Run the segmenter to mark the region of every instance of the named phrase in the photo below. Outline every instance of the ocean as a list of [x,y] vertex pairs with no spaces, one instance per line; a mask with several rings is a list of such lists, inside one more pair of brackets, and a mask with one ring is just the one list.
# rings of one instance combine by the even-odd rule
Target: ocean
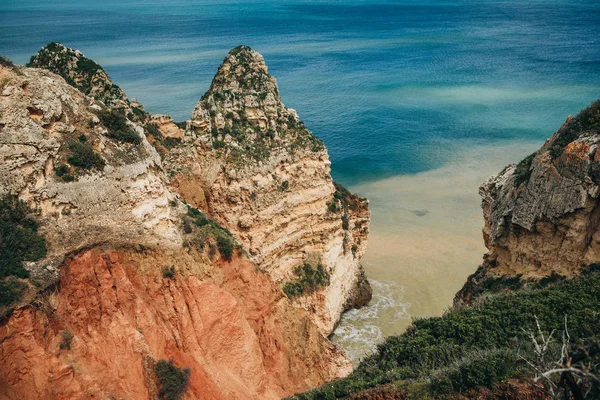
[[188,119],[198,99],[206,91],[217,68],[229,49],[244,43],[263,54],[272,74],[277,78],[283,100],[329,148],[334,178],[371,201],[373,215],[370,244],[364,262],[376,292],[371,307],[347,313],[332,339],[344,347],[356,361],[371,351],[385,336],[402,332],[413,318],[442,314],[468,275],[476,269],[485,250],[481,236],[482,221],[477,188],[486,177],[537,149],[565,120],[600,96],[600,4],[596,0],[360,1],[293,1],[107,0],[103,1],[1,0],[0,5],[0,53],[23,65],[42,45],[55,40],[77,49],[101,64],[116,83],[153,113],[168,113],[178,120]]

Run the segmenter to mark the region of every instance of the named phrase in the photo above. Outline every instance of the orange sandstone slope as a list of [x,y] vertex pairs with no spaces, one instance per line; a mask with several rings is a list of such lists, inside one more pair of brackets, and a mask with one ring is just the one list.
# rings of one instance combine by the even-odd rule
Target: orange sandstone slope
[[47,251],[43,257],[22,263],[28,274],[0,279],[0,283],[13,285],[20,290],[20,298],[11,304],[0,303],[0,398],[12,399],[109,398],[145,399],[157,397],[159,388],[154,369],[157,361],[172,359],[177,366],[191,368],[190,383],[184,397],[190,399],[273,399],[308,389],[349,373],[352,365],[342,351],[324,337],[313,316],[286,297],[272,277],[247,257],[242,241],[189,205],[173,190],[160,153],[149,142],[139,118],[85,94],[54,73],[38,68],[0,66],[0,196],[14,195],[27,204],[38,227],[37,234],[45,238]]
[[[245,259],[237,257],[231,262],[220,262],[210,278],[203,275],[206,271],[198,271],[196,259],[188,254],[99,250],[88,250],[68,259],[61,270],[60,287],[45,293],[32,305],[18,309],[0,328],[0,338],[3,361],[0,365],[0,398],[13,399],[61,398],[65,399],[90,397],[142,399],[154,397],[158,391],[152,367],[157,359],[173,359],[176,365],[191,367],[191,375],[187,398],[222,399],[279,398],[336,377],[342,370],[345,358],[337,348],[324,339],[303,311],[293,307],[268,278]],[[156,266],[173,262],[180,270],[173,279],[163,278]],[[67,331],[73,335],[69,349],[60,346]]]

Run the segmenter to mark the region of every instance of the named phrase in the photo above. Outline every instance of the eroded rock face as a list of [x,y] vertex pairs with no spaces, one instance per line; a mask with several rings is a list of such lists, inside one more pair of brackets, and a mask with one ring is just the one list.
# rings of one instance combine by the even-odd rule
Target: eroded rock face
[[[157,360],[172,358],[178,366],[192,368],[189,393],[196,398],[237,399],[276,398],[307,389],[348,373],[352,367],[343,352],[324,338],[305,310],[295,307],[270,278],[247,259],[233,237],[227,235],[230,257],[212,235],[225,235],[224,230],[181,201],[165,171],[161,157],[145,137],[143,128],[130,120],[111,114],[115,109],[75,89],[57,75],[43,69],[0,66],[0,195],[15,194],[34,210],[40,233],[47,239],[48,257],[24,266],[31,272],[27,291],[0,325],[0,397],[10,398],[153,398],[158,388],[152,367]],[[170,119],[157,117],[158,129],[173,129]],[[62,344],[67,331],[73,336],[70,350]],[[191,214],[201,228],[187,221]],[[164,274],[163,268],[171,266],[173,273]],[[198,229],[203,229],[201,237],[192,237]],[[115,133],[112,124],[123,129]],[[201,161],[194,168],[206,167]]]
[[61,76],[71,85],[75,87],[85,94],[102,102],[108,106],[130,110],[130,104],[123,90],[112,82],[102,67],[92,60],[86,57],[78,50],[74,50],[67,47],[60,43],[54,42],[45,46],[37,53],[33,56],[28,64],[29,67],[42,68],[48,70]]
[[242,46],[231,51],[220,66],[209,90],[196,106],[182,145],[175,148],[165,157],[165,168],[170,171],[172,185],[186,201],[204,210],[234,233],[248,250],[251,258],[277,282],[282,285],[296,278],[293,268],[306,262],[321,264],[330,276],[329,284],[295,298],[296,303],[308,310],[325,335],[331,333],[344,309],[366,304],[370,298],[370,290],[359,262],[366,248],[370,217],[367,201],[335,187],[331,177],[329,157],[324,146],[302,123],[294,110],[286,108],[281,101],[275,79],[268,72],[263,57],[248,47]]
[[484,265],[469,280],[457,297],[457,301],[470,301],[490,279],[499,279],[517,276],[524,280],[536,280],[553,274],[569,277],[579,274],[583,268],[600,261],[600,234],[597,229],[600,219],[599,201],[600,163],[598,148],[600,141],[600,101],[596,101],[574,118],[569,117],[565,123],[538,151],[516,165],[510,165],[497,175],[490,178],[480,187],[485,223],[483,231],[486,246],[489,250],[484,259]]
[[[50,243],[50,254],[57,257],[78,249],[108,243],[115,245],[135,245],[142,243],[171,247],[180,246],[178,209],[168,202],[177,199],[165,184],[159,155],[146,140],[140,128],[128,121],[132,134],[137,136],[138,144],[121,142],[107,136],[107,130],[99,121],[97,113],[106,108],[65,83],[63,79],[47,71],[39,69],[21,68],[19,73],[3,67],[0,71],[3,84],[0,100],[0,194],[10,193],[18,196],[37,211],[41,222],[41,231]],[[83,162],[91,153],[101,162],[89,168],[75,166],[69,160],[75,156],[71,146],[83,147],[89,152],[78,156]],[[66,169],[63,176],[57,169],[60,165]]]
[[[92,249],[69,259],[62,268],[59,288],[39,298],[34,306],[19,309],[0,326],[0,385],[3,389],[0,398],[21,399],[123,398],[138,399],[156,398],[158,391],[153,368],[158,359],[173,359],[176,365],[192,369],[187,397],[206,399],[276,399],[338,377],[351,368],[343,354],[322,336],[303,310],[296,309],[270,280],[251,263],[239,258],[216,266],[202,262],[202,257],[195,253],[97,251]],[[174,264],[177,272],[172,279],[160,276],[160,265]]]

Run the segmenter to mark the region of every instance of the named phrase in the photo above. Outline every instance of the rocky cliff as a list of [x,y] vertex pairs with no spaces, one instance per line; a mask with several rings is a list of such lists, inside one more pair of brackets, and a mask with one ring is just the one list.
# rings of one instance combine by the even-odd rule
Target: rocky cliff
[[520,286],[530,281],[568,278],[578,275],[582,270],[600,261],[600,234],[599,230],[600,214],[600,154],[597,149],[600,142],[600,101],[596,101],[573,118],[569,117],[564,124],[539,150],[517,164],[506,167],[503,171],[487,180],[480,188],[485,223],[483,234],[488,253],[484,256],[484,263],[457,295],[456,302],[469,302],[486,290]]
[[[280,98],[276,81],[268,72],[262,56],[248,47],[242,46],[231,51],[219,68],[209,90],[198,103],[184,135],[183,144],[172,149],[165,158],[165,167],[169,172],[171,183],[183,199],[204,211],[235,233],[249,253],[250,257],[281,286],[295,289],[286,291],[300,305],[307,310],[325,335],[332,332],[343,310],[366,304],[372,295],[360,263],[366,247],[370,217],[367,200],[359,198],[333,182],[326,148],[303,124],[294,110],[285,107]],[[300,271],[306,265],[305,270],[323,272],[322,284],[307,284],[306,271]]]
[[85,94],[102,102],[107,106],[120,108],[129,110],[129,102],[123,90],[112,82],[102,67],[92,60],[86,57],[78,50],[74,50],[67,47],[60,43],[54,42],[45,46],[36,54],[32,56],[27,66],[37,68],[43,68],[61,76],[71,85],[75,87]]
[[[16,300],[2,297],[0,331],[0,398],[155,398],[160,386],[153,369],[159,359],[172,359],[177,366],[191,368],[188,393],[191,398],[278,398],[347,374],[352,369],[345,355],[325,338],[344,309],[365,301],[370,295],[359,261],[366,244],[369,216],[366,202],[332,183],[326,149],[280,101],[273,78],[268,75],[261,56],[247,48],[239,48],[230,53],[207,94],[202,99],[186,129],[165,116],[147,115],[137,119],[127,98],[99,77],[105,71],[97,69],[93,75],[70,75],[82,54],[55,44],[53,49],[67,60],[68,71],[58,68],[61,76],[40,68],[0,66],[0,194],[6,199],[16,196],[25,203],[3,199],[2,208],[10,204],[28,214],[15,229],[23,238],[42,237],[46,246],[34,257],[26,251],[20,254],[25,262],[2,275],[1,283],[19,295]],[[240,97],[243,92],[224,71],[229,68],[238,78],[234,81],[244,86],[256,80],[263,91]],[[0,212],[2,228],[16,226],[10,209]],[[253,57],[248,70],[237,65],[243,57]],[[59,58],[43,49],[49,66]],[[30,63],[41,67],[44,59],[39,53]],[[110,86],[109,94],[92,88]]]

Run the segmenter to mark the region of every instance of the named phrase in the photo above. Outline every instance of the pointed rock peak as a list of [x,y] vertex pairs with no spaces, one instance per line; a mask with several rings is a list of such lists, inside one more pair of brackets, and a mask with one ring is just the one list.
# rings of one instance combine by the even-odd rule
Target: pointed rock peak
[[41,48],[39,52],[31,58],[27,66],[46,69],[61,76],[71,85],[75,87],[85,94],[105,103],[107,105],[116,108],[129,109],[129,103],[123,90],[113,83],[101,66],[92,60],[86,57],[78,50],[71,49],[58,42],[52,42]]
[[263,57],[257,52],[246,46],[239,46],[230,51],[219,68],[214,78],[209,92],[217,92],[230,91],[238,93],[251,94],[259,94],[264,97],[267,93],[271,93],[276,100],[279,101],[279,93],[275,79],[269,73]]
[[259,161],[269,158],[273,151],[284,148],[289,154],[299,151],[320,152],[325,150],[324,145],[304,125],[299,119],[295,110],[286,108],[281,101],[276,81],[268,72],[267,67],[262,56],[248,46],[240,46],[230,51],[219,68],[209,90],[197,104],[192,116],[191,124],[196,132],[204,137],[204,142],[211,144],[213,149],[224,153],[233,159],[248,162],[252,160]]

